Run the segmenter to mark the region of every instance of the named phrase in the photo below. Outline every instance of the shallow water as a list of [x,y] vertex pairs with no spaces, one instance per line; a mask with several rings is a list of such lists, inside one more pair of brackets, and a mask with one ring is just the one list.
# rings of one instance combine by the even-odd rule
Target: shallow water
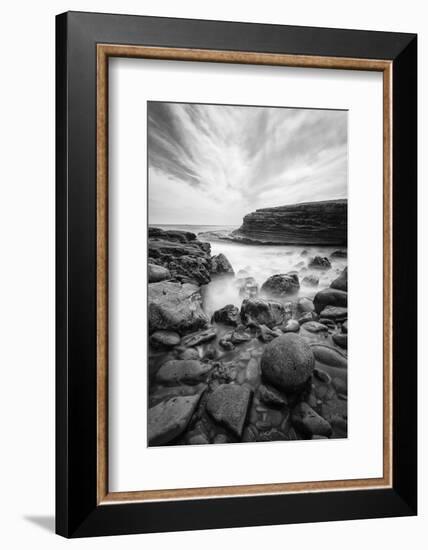
[[[339,247],[311,247],[284,245],[285,246],[253,245],[217,241],[211,243],[213,256],[222,252],[231,263],[236,275],[240,276],[239,271],[242,270],[255,279],[259,287],[272,275],[284,273],[291,271],[297,271],[300,282],[306,276],[312,274],[319,278],[319,287],[312,287],[301,284],[299,294],[293,298],[305,296],[312,298],[318,290],[329,286],[347,264],[346,258],[330,258],[332,268],[326,271],[307,268],[310,259],[317,255],[329,257]],[[240,306],[242,299],[233,279],[220,278],[211,282],[206,288],[204,294],[204,305],[208,315],[229,303]],[[302,256],[302,251],[307,251],[307,254]]]

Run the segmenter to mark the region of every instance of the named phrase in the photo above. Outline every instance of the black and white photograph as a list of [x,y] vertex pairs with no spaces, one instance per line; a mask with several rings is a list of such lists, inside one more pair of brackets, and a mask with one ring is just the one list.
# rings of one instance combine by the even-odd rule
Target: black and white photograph
[[223,105],[148,101],[147,106],[148,180],[148,446],[225,444],[347,438],[348,361],[347,356],[348,320],[347,299],[348,111],[266,106]]

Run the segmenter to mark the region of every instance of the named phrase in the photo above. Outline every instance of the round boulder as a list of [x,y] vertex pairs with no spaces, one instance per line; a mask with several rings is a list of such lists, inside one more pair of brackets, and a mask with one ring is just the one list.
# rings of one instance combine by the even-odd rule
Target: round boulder
[[291,272],[286,274],[277,274],[270,277],[265,281],[261,288],[261,291],[269,295],[276,296],[293,295],[297,293],[300,289],[300,285],[298,276],[295,272]]
[[287,392],[291,392],[301,389],[312,374],[315,363],[315,359],[312,350],[305,340],[296,334],[292,333],[286,333],[267,344],[261,358],[261,368],[263,377],[273,385]]

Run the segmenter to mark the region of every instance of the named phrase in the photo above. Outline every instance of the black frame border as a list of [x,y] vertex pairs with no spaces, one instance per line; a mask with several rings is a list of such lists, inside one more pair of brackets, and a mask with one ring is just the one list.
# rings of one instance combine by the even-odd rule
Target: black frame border
[[[326,521],[416,515],[417,509],[417,297],[417,35],[410,34],[120,15],[68,12],[56,17],[56,533],[66,537],[77,537]],[[190,500],[97,505],[96,274],[96,43],[153,46],[384,60],[393,61],[393,188],[392,192],[393,208],[393,485],[391,489],[371,489],[240,497],[211,498]],[[408,297],[408,289],[412,289],[412,301]]]

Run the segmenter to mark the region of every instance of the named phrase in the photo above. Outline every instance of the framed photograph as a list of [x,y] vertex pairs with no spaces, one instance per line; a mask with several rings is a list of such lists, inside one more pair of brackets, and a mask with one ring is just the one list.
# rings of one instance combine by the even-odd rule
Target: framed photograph
[[416,324],[416,141],[417,37],[410,34],[69,12],[57,16],[57,225],[56,518],[59,535],[75,537],[414,515],[417,511]]

